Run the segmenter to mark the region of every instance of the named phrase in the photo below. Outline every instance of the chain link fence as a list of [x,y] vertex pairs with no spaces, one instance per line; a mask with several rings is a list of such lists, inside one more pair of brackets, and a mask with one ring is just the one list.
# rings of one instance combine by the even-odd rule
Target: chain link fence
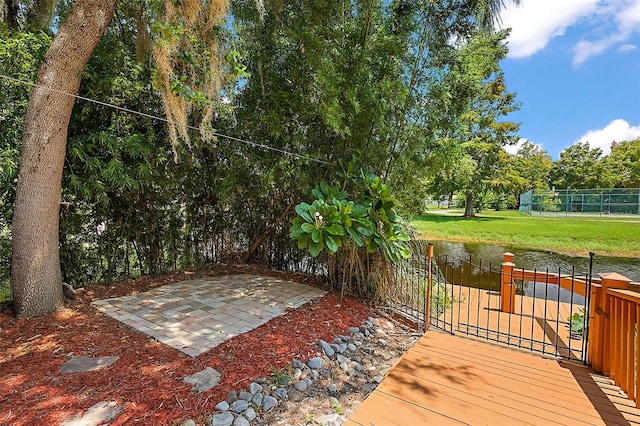
[[537,214],[560,214],[569,215],[582,214],[609,215],[640,215],[640,188],[614,188],[610,189],[570,189],[539,192],[528,191],[520,196],[520,211],[530,215]]

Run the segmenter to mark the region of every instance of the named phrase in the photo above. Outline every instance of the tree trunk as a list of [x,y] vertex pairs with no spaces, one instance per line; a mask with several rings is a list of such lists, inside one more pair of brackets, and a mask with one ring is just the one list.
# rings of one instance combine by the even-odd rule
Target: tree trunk
[[463,217],[476,217],[474,213],[473,204],[473,195],[472,193],[468,193],[466,194],[465,205],[465,211]]
[[114,14],[117,0],[78,0],[56,35],[38,72],[37,84],[45,87],[34,86],[31,90],[23,137],[14,216],[12,226],[13,244],[11,284],[14,303],[14,312],[17,317],[38,315],[51,312],[63,306],[64,298],[62,291],[58,236],[61,195],[61,182],[66,148],[67,130],[75,98],[48,89],[76,94],[80,84],[82,71]]
[[254,241],[248,252],[244,254],[243,259],[243,263],[248,263],[255,252],[266,239],[274,232],[276,228],[291,212],[294,202],[292,201],[285,209],[275,222],[270,225],[266,225],[266,230],[258,237]]
[[0,0],[0,22],[6,23],[8,27],[14,30],[18,29],[17,16],[18,10],[18,5],[16,0]]

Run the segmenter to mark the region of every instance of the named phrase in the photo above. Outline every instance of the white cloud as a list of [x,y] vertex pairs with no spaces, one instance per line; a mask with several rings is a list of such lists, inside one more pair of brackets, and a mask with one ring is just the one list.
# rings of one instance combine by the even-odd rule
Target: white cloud
[[617,5],[616,20],[621,32],[630,33],[637,31],[640,24],[640,0],[628,0],[622,1],[622,5]]
[[509,39],[510,56],[516,58],[528,57],[545,48],[552,38],[564,35],[567,28],[575,24],[582,19],[592,14],[597,10],[598,0],[542,0],[524,1],[518,8],[511,2],[506,2],[506,8],[501,12],[502,27],[512,29]]
[[531,143],[537,147],[541,150],[543,150],[543,149],[542,145],[538,144],[536,144],[528,139],[524,138],[520,138],[515,144],[511,145],[505,145],[504,148],[507,153],[511,155],[513,155],[517,154],[520,149],[525,142],[527,142]]
[[616,40],[610,39],[605,39],[597,41],[594,42],[590,41],[582,40],[575,45],[574,49],[575,55],[573,61],[573,65],[578,65],[586,61],[589,57],[597,55],[602,53],[609,47],[616,42]]
[[580,143],[589,142],[590,146],[593,148],[597,147],[602,149],[604,155],[608,155],[611,150],[611,144],[614,140],[618,142],[632,140],[640,138],[640,124],[633,126],[623,119],[617,119],[612,121],[605,127],[601,129],[589,130],[574,143]]
[[581,39],[573,47],[574,54],[573,65],[579,65],[591,57],[602,53],[612,46],[623,43],[619,50],[626,51],[635,46],[627,42],[634,32],[640,32],[640,0],[533,0],[529,1],[523,0],[520,7],[515,7],[513,2],[506,2],[506,7],[501,14],[503,27],[513,29],[509,38],[510,58],[523,58],[528,57],[545,48],[553,38],[563,36],[568,28],[584,24],[581,28],[584,32]]
[[629,52],[637,50],[638,48],[636,45],[632,44],[622,44],[618,49],[619,52]]

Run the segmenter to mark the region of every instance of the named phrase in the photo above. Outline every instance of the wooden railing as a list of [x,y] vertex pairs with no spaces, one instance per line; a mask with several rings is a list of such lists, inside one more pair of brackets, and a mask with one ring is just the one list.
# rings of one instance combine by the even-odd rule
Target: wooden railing
[[[548,272],[542,272],[515,268],[512,253],[504,253],[501,271],[501,310],[504,312],[515,313],[515,296],[516,294],[514,280],[542,282],[549,284],[554,284],[566,290],[580,295],[586,297],[588,291],[589,285],[586,279],[578,277],[573,274],[559,274]],[[592,278],[592,284],[601,284],[601,278]]]
[[636,406],[640,409],[640,388],[640,341],[638,334],[640,323],[640,283],[634,283],[629,279],[617,273],[605,273],[591,279],[590,285],[585,280],[574,277],[516,269],[513,263],[513,254],[505,252],[501,272],[501,311],[515,313],[515,287],[514,280],[533,281],[543,278],[546,283],[558,285],[563,288],[586,297],[590,289],[589,327],[588,336],[587,359],[594,371],[608,376],[627,394],[629,399],[636,401]]
[[610,274],[600,274],[602,281],[600,285],[593,285],[591,294],[592,300],[590,315],[591,322],[589,336],[588,360],[594,370],[608,376],[627,394],[629,399],[635,400],[636,406],[640,408],[640,399],[637,394],[637,387],[640,383],[638,374],[640,370],[638,366],[640,348],[637,336],[640,313],[640,285],[615,272]]

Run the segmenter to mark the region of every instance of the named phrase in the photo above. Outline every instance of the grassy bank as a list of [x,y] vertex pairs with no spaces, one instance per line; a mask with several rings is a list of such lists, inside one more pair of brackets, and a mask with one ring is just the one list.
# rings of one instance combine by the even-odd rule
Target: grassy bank
[[434,212],[415,217],[412,223],[422,238],[455,241],[480,242],[539,250],[548,250],[570,255],[587,255],[591,251],[601,255],[624,257],[640,257],[640,218],[633,218],[586,216],[529,216],[520,212],[504,211],[496,212],[490,211],[482,212],[476,219],[462,218],[462,210],[450,210],[445,212]]

